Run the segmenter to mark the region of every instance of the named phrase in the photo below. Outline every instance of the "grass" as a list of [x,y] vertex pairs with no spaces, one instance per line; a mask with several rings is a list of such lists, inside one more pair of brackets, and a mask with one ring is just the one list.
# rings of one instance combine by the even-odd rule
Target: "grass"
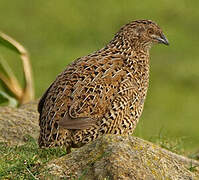
[[[50,176],[48,173],[48,170],[43,167],[49,162],[49,161],[60,157],[66,155],[66,151],[62,148],[40,149],[38,147],[36,140],[29,136],[26,136],[26,142],[24,145],[18,146],[8,146],[4,143],[0,143],[0,179],[17,179],[15,180],[22,179],[28,179],[37,180],[40,173]],[[185,152],[182,144],[182,140],[173,140],[169,139],[169,141],[165,136],[161,135],[159,137],[155,137],[150,141],[154,142],[162,147],[167,149],[173,152],[183,155]],[[195,166],[190,165],[190,171],[195,171]],[[80,179],[86,176],[86,171],[88,170],[85,170],[82,175],[82,176],[78,178]]]
[[39,149],[37,144],[35,140],[27,135],[27,141],[24,145],[20,146],[15,146],[11,147],[6,145],[5,143],[1,143],[0,146],[0,179],[17,179],[15,180],[22,179],[37,179],[37,175],[38,175],[45,169],[42,169],[46,163],[53,159],[60,157],[66,154],[66,150],[59,148],[43,149]]
[[[198,101],[199,97],[199,63],[198,46],[199,38],[198,34],[199,24],[197,23],[199,18],[199,10],[198,12],[199,1],[195,0],[191,1],[183,0],[170,1],[162,0],[150,0],[136,1],[128,0],[122,1],[116,0],[86,1],[60,0],[58,3],[52,0],[46,1],[35,0],[27,3],[27,0],[13,1],[1,0],[0,12],[1,30],[11,36],[24,45],[30,53],[33,67],[36,91],[36,98],[40,97],[57,75],[73,60],[96,50],[104,46],[113,36],[120,26],[134,19],[151,19],[157,22],[162,28],[170,42],[170,47],[158,46],[151,49],[151,64],[150,85],[143,114],[136,130],[138,136],[148,140],[158,135],[161,128],[164,129],[165,135],[168,140],[183,138],[183,144],[185,152],[193,152],[199,149],[199,132],[198,109],[199,105]],[[16,59],[16,55],[3,47],[0,47],[0,54],[10,64],[21,84],[24,84],[20,60]]]
[[185,145],[185,138],[183,138],[175,137],[171,138],[167,136],[166,135],[162,129],[161,129],[158,135],[156,136],[154,136],[150,138],[149,137],[149,141],[159,145],[161,147],[175,153],[183,155],[187,155],[184,148],[185,147],[184,143]]

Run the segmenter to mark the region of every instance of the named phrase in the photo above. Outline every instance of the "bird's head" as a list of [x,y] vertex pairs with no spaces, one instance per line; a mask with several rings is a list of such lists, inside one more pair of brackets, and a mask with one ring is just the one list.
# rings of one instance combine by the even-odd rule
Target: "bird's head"
[[150,20],[136,20],[122,27],[119,33],[121,35],[129,42],[134,46],[140,47],[140,46],[145,48],[150,49],[151,45],[160,43],[162,44],[169,45],[169,43],[167,39],[160,28],[157,24]]

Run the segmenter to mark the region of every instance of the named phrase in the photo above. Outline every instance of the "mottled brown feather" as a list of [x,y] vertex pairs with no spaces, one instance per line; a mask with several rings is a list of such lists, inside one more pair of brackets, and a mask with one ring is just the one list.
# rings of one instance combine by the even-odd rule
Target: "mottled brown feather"
[[85,118],[87,117],[79,118],[72,118],[68,115],[67,114],[64,118],[60,119],[59,124],[60,126],[65,128],[68,129],[86,129],[90,127],[96,123],[97,119],[91,118]]
[[64,146],[68,149],[71,147],[79,147],[89,142],[106,133],[119,134],[132,133],[135,128],[143,109],[144,102],[148,88],[149,74],[149,50],[152,44],[159,43],[169,44],[167,40],[163,34],[161,29],[153,22],[149,20],[134,21],[122,27],[112,40],[103,48],[87,56],[82,57],[76,60],[65,69],[65,71],[58,75],[56,79],[47,90],[42,97],[37,108],[40,114],[40,136],[38,140],[40,147]]

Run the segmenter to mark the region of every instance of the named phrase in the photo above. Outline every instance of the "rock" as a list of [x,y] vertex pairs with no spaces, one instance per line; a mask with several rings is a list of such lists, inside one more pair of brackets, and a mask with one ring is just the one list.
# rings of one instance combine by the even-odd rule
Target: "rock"
[[19,108],[7,107],[0,107],[0,142],[5,142],[9,144],[7,145],[19,145],[23,144],[26,140],[25,135],[30,135],[35,138],[37,138],[39,134],[39,127],[38,123],[39,115],[37,111],[37,101],[30,103],[24,105]]
[[[116,180],[120,179],[131,180],[146,180],[169,179],[177,180],[180,179],[186,180],[199,179],[199,162],[195,160],[192,160],[182,156],[175,154],[149,142],[143,140],[132,136],[127,136],[105,135],[95,141],[80,148],[75,150],[69,154],[58,159],[51,161],[46,167],[51,178],[66,179],[74,179],[97,180],[106,180],[111,179]],[[47,175],[40,175],[40,179],[45,179]]]
[[[147,180],[168,179],[179,180],[177,179],[190,180],[199,179],[199,161],[189,159],[185,157],[175,154],[149,142],[132,136],[126,136],[106,135],[78,149],[74,149],[71,153],[60,158],[49,162],[39,176],[40,179],[59,179],[104,180],[117,180],[121,179],[130,180]],[[37,111],[37,102],[34,102],[24,105],[19,108],[4,107],[0,107],[0,141],[6,142],[11,145],[22,145],[26,140],[23,136],[27,134],[30,135],[36,139],[38,138],[39,130],[38,121],[39,115]]]

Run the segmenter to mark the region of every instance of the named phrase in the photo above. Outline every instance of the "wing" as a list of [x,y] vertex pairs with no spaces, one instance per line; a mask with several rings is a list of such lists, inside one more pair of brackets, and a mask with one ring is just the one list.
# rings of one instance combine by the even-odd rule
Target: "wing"
[[50,85],[50,86],[45,92],[39,101],[38,106],[38,111],[41,115],[42,114],[42,110],[45,102],[46,96],[47,98],[48,93],[51,88],[53,84]]
[[[59,121],[59,125],[64,128],[69,129],[83,129],[87,128],[91,126],[106,113],[108,108],[111,104],[117,94],[119,87],[119,85],[124,78],[126,73],[123,69],[122,71],[123,61],[120,57],[105,57],[98,58],[92,57],[78,60],[69,66],[67,68],[55,81],[51,87],[46,91],[47,95],[44,95],[40,101],[41,102],[39,106],[40,110],[44,103],[47,109],[46,110],[51,112],[45,114],[44,116],[48,115],[48,118],[52,120]],[[51,103],[51,107],[47,106]]]

